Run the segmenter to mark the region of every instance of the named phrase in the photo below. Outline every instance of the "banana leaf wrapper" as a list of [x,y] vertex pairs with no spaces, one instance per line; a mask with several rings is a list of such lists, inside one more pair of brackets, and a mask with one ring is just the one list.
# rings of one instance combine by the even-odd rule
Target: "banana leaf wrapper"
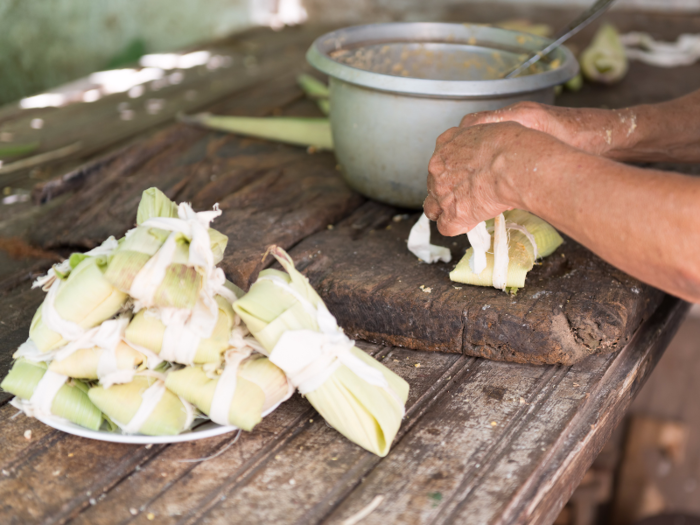
[[[55,310],[61,318],[77,324],[84,329],[90,329],[111,318],[120,310],[128,298],[127,294],[120,291],[111,284],[105,277],[104,272],[107,266],[107,257],[84,257],[80,254],[74,254],[71,258],[71,265],[75,264],[67,278],[61,282],[54,303]],[[68,343],[58,332],[49,328],[42,320],[42,311],[45,304],[41,305],[35,314],[30,327],[29,336],[41,352],[48,352]]]
[[[264,356],[258,355],[244,360],[238,368],[235,387],[232,398],[223,401],[229,406],[227,424],[249,431],[253,429],[269,411],[289,397],[288,383],[285,374]],[[168,373],[166,387],[194,405],[206,415],[210,415],[219,381],[225,380],[220,375],[207,373],[202,366],[194,366]]]
[[[93,347],[76,350],[68,357],[59,361],[54,359],[49,364],[49,370],[73,378],[89,380],[98,380],[98,366],[105,350],[99,347]],[[145,361],[145,356],[141,353],[122,341],[115,347],[115,355],[118,370],[134,370]]]
[[[506,284],[507,288],[521,288],[525,286],[525,278],[534,265],[535,259],[534,248],[529,238],[523,232],[513,229],[508,229],[508,268]],[[562,244],[563,240],[556,230],[550,225],[541,219],[523,210],[512,210],[503,213],[507,223],[515,223],[525,228],[534,239],[538,249],[537,258],[549,256]],[[474,249],[470,247],[450,275],[450,279],[455,282],[488,287],[493,286],[494,259],[492,243],[492,251],[486,253],[487,266],[480,274],[475,274],[472,270],[469,263]],[[493,227],[493,221],[487,221],[487,227]]]
[[[380,363],[354,346],[350,351],[354,357],[381,373],[388,384],[389,390],[366,382],[343,363],[320,386],[304,395],[328,423],[353,442],[382,457],[386,455],[400,426],[409,389],[408,383]],[[246,295],[234,304],[234,309],[245,323],[250,331],[274,361],[274,351],[278,341],[288,331],[308,330],[320,333],[317,317],[307,309],[299,298],[317,308],[326,308],[321,299],[304,276],[297,271],[288,255],[280,248],[272,248],[272,252],[288,273],[281,272],[273,269],[264,270]],[[291,287],[293,294],[267,279],[268,276],[281,279]]]
[[[104,414],[121,427],[126,427],[134,417],[144,401],[143,394],[157,381],[153,377],[137,376],[131,382],[123,384],[116,384],[107,389],[101,386],[92,387],[88,393],[90,399]],[[179,397],[166,389],[162,396],[145,421],[137,428],[138,433],[151,436],[176,435],[188,429],[191,424],[191,419],[188,409]]]
[[[62,418],[89,429],[98,430],[102,424],[103,416],[100,410],[90,400],[87,393],[89,388],[82,382],[75,380],[71,380],[59,389],[51,404],[51,411],[52,415]],[[21,359],[16,361],[8,374],[0,384],[0,388],[24,400],[29,400],[47,371],[46,363],[29,361]]]
[[[231,303],[221,296],[215,296],[219,308],[217,321],[212,334],[209,338],[199,340],[193,364],[215,363],[220,361],[222,353],[229,348],[229,339],[234,323],[235,315]],[[137,346],[148,349],[157,354],[161,353],[165,337],[166,327],[156,313],[148,310],[141,310],[134,316],[126,330],[125,339]]]

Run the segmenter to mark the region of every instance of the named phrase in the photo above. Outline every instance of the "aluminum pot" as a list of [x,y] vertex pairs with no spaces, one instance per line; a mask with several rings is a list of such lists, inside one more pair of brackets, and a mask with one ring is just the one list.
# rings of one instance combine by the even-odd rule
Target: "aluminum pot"
[[345,179],[351,187],[370,198],[401,207],[420,209],[426,194],[427,166],[439,135],[451,127],[457,126],[464,115],[473,112],[496,109],[524,100],[553,104],[555,87],[575,76],[579,65],[569,50],[561,46],[547,57],[550,67],[541,67],[541,71],[511,79],[497,78],[516,64],[528,53],[543,48],[550,40],[536,36],[481,25],[438,23],[387,23],[350,27],[329,33],[317,39],[306,54],[309,63],[330,77],[331,125],[336,156]]

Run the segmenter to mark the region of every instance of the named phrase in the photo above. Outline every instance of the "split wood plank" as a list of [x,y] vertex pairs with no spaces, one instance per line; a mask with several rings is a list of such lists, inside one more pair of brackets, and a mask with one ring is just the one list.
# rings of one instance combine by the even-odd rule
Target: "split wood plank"
[[[304,62],[304,55],[312,41],[327,29],[316,26],[301,26],[275,32],[266,28],[253,29],[226,40],[209,45],[205,49],[218,58],[208,64],[188,69],[166,70],[164,78],[144,85],[144,94],[132,99],[126,92],[109,95],[94,102],[77,102],[64,107],[22,110],[15,103],[0,109],[0,131],[11,135],[13,143],[29,143],[40,141],[40,148],[32,155],[55,152],[72,146],[74,150],[51,162],[57,166],[64,165],[72,159],[85,158],[112,145],[151,128],[173,120],[178,112],[191,112],[208,105],[232,93],[276,79],[283,73],[300,67]],[[30,168],[4,174],[13,163],[6,162],[0,173],[3,186],[19,180],[29,172]],[[37,119],[42,120],[42,126],[38,129],[31,123]],[[41,176],[51,176],[55,171],[49,170]]]
[[408,234],[419,215],[401,216],[399,210],[369,201],[332,230],[323,231],[309,237],[294,248],[292,255],[343,327],[356,338],[384,344],[423,350],[453,352],[493,359],[540,364],[572,364],[591,354],[607,353],[624,346],[641,322],[655,310],[663,297],[662,293],[614,268],[571,239],[528,274],[525,287],[515,297],[490,287],[475,287],[452,282],[448,275],[469,244],[466,236],[446,238],[433,231],[433,243],[451,248],[454,263],[423,264],[405,248]]

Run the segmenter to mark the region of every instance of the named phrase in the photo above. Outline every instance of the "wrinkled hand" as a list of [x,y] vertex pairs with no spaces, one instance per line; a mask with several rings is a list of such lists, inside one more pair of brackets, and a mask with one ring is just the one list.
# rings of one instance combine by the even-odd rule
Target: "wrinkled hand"
[[437,222],[439,231],[445,236],[453,236],[465,233],[482,221],[490,219],[505,211],[516,207],[526,209],[524,197],[534,184],[538,163],[544,170],[556,165],[556,158],[571,148],[550,135],[528,128],[515,122],[502,122],[450,129],[437,138],[436,149],[429,163],[428,189],[429,194],[424,203],[425,214],[432,220]]
[[618,133],[617,127],[626,122],[625,110],[616,112],[592,108],[568,108],[545,105],[534,102],[524,101],[498,110],[481,112],[469,114],[462,119],[460,126],[465,128],[481,124],[496,123],[509,121],[516,122],[526,127],[546,133],[571,146],[596,155],[606,155],[613,149],[612,138],[626,135]]

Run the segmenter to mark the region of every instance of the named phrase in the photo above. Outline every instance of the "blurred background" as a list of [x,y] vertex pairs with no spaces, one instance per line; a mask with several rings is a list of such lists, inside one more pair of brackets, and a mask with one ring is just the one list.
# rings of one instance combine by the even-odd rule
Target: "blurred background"
[[[302,24],[337,26],[380,21],[423,21],[494,22],[495,11],[504,19],[546,24],[562,18],[561,9],[574,14],[576,8],[589,5],[593,0],[500,0],[498,10],[487,0],[206,0],[112,0],[106,3],[89,0],[3,0],[0,4],[0,107],[0,114],[7,122],[0,141],[18,140],[41,129],[51,113],[40,113],[42,107],[63,105],[37,101],[29,118],[15,113],[16,101],[80,80],[94,72],[134,66],[142,55],[196,49],[259,25],[276,29]],[[700,392],[700,308],[695,307],[624,420],[557,520],[558,525],[633,524],[657,515],[679,513],[700,516],[700,413],[697,402]],[[67,137],[62,130],[55,139],[45,134],[40,151],[57,151],[63,163],[43,173],[34,161],[15,168],[4,192],[12,198],[10,184],[30,187],[38,180],[49,179],[138,131],[173,118],[175,110],[167,114],[169,99],[149,99],[146,115],[154,124],[139,124],[127,102],[119,102],[115,129],[123,125],[125,130],[90,144],[91,137]],[[656,38],[673,41],[683,32],[700,33],[700,0],[618,0],[607,18],[622,32],[646,30]],[[168,76],[174,94],[188,101],[197,93],[183,82],[181,73]],[[663,73],[671,84],[691,70],[636,69],[639,76]],[[639,82],[639,102],[656,102],[674,92],[672,84],[662,92],[645,91]],[[192,54],[193,65],[214,71],[223,59],[208,53],[201,62]],[[572,44],[580,50],[591,42],[593,27]],[[245,49],[245,68],[255,68],[252,43]],[[565,93],[557,101],[564,105],[577,105],[575,93]],[[692,525],[691,518],[668,518],[664,523]],[[5,222],[15,220],[21,208],[12,209],[3,214]],[[15,263],[0,252],[0,260],[10,271]],[[225,92],[213,84],[212,94],[199,96],[219,97]],[[86,98],[94,89],[80,92],[84,103],[98,100]],[[583,89],[606,90],[607,86],[594,85]],[[615,95],[611,93],[608,107],[615,107]],[[17,174],[29,173],[26,183]],[[141,93],[129,93],[129,101]],[[162,107],[163,118],[155,120]]]
[[[98,70],[116,68],[136,61],[141,55],[179,49],[221,38],[255,25],[268,25],[277,28],[302,22],[332,24],[350,24],[364,21],[445,20],[445,13],[472,4],[489,4],[488,0],[435,0],[428,2],[417,0],[209,0],[202,2],[187,0],[114,0],[107,2],[96,2],[89,0],[54,0],[50,2],[35,0],[3,0],[0,5],[0,105],[76,79]],[[695,12],[700,10],[700,0],[617,0],[615,9],[640,9],[672,13]],[[516,9],[534,5],[561,7],[585,6],[591,2],[584,0],[505,0]]]

